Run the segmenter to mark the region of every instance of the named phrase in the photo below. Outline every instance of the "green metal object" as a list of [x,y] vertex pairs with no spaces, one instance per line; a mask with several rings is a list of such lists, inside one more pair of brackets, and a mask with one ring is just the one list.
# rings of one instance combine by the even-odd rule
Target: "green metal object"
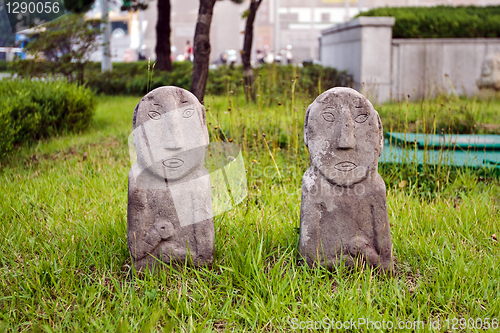
[[473,149],[480,150],[496,150],[500,151],[500,135],[449,135],[427,134],[401,133],[391,133],[386,133],[386,137],[389,141],[401,146],[405,147],[410,144],[412,145],[417,144],[418,149],[441,149],[445,148],[448,149],[452,148],[469,150]]
[[437,135],[398,133],[387,133],[385,142],[383,152],[379,160],[382,163],[401,163],[408,164],[412,163],[434,165],[446,165],[460,167],[485,168],[495,168],[500,170],[500,135]]

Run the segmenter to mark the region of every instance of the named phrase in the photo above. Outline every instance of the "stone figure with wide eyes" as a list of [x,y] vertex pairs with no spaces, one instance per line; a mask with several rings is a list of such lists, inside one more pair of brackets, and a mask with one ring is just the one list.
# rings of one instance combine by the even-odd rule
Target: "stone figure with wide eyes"
[[214,229],[209,176],[203,165],[206,149],[209,142],[204,109],[193,94],[183,89],[175,87],[160,87],[147,94],[135,108],[133,119],[133,139],[138,161],[132,166],[129,176],[127,231],[128,246],[136,268],[157,266],[162,262],[192,263],[196,265],[209,264],[213,261]]
[[476,82],[477,86],[481,89],[492,89],[498,91],[500,90],[500,53],[496,52],[488,55],[485,59],[482,65],[481,70],[481,74],[480,78]]
[[358,260],[386,270],[392,270],[392,247],[386,201],[385,185],[377,170],[378,160],[383,148],[383,133],[380,118],[369,101],[361,94],[351,88],[333,88],[322,94],[309,106],[306,115],[304,130],[305,145],[309,148],[311,166],[303,176],[301,211],[301,225],[299,249],[308,264],[318,263],[329,268],[341,262],[352,266]]

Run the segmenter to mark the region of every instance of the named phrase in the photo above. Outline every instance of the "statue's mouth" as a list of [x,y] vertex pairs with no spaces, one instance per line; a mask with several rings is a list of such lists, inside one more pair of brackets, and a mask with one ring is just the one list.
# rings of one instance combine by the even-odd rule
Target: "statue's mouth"
[[181,159],[175,158],[169,158],[171,159],[164,160],[162,163],[165,167],[170,168],[178,168],[184,164],[184,163]]
[[349,161],[343,161],[338,163],[333,167],[337,170],[345,172],[350,171],[356,168],[357,166],[357,165]]

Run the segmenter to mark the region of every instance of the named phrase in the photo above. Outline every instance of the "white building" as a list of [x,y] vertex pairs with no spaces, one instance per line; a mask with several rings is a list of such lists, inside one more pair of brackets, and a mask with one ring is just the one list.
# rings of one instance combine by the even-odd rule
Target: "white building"
[[[291,45],[295,63],[308,59],[319,59],[318,38],[321,31],[336,24],[345,22],[359,13],[360,7],[364,10],[383,6],[416,6],[449,5],[483,5],[494,4],[496,0],[358,0],[290,0],[263,0],[257,14],[254,31],[253,60],[256,56],[256,50],[271,52],[284,50]],[[245,20],[241,16],[244,11],[248,9],[249,0],[239,5],[227,0],[218,0],[215,5],[211,29],[211,62],[217,61],[222,53],[228,50],[241,50],[243,43]],[[171,44],[173,48],[173,58],[182,53],[188,39],[192,46],[197,17],[199,0],[171,0]],[[123,61],[126,49],[128,53],[138,47],[139,31],[139,14],[111,13],[110,18],[113,23],[113,31],[119,28],[127,31],[126,36],[120,36],[121,32],[115,33],[111,46],[114,61]],[[143,14],[144,50],[145,56],[155,59],[157,2],[153,0]],[[119,21],[123,22],[127,28],[123,29],[123,25]]]

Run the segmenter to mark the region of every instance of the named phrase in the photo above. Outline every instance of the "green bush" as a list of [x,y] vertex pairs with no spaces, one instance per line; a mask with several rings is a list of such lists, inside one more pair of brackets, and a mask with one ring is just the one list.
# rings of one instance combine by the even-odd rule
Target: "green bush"
[[[111,72],[100,73],[100,63],[95,63],[90,66],[86,81],[86,85],[97,93],[102,93],[112,95],[120,94],[135,95],[144,95],[149,91],[161,86],[174,85],[186,89],[190,87],[193,65],[189,62],[174,62],[172,72],[155,71],[153,67],[148,70],[148,65],[146,61],[130,63],[115,63]],[[340,72],[333,68],[316,65],[307,65],[302,68],[290,65],[266,65],[254,69],[256,93],[265,92],[267,97],[291,96],[291,87],[295,80],[295,93],[303,93],[313,96],[324,90],[337,86],[348,86],[351,78],[344,72]],[[232,91],[244,94],[243,71],[241,64],[240,66],[222,66],[209,71],[206,89],[207,94],[216,95],[224,95]]]
[[[86,19],[84,14],[71,14],[69,13],[44,24],[45,29],[29,34],[30,40],[27,45],[23,47],[24,51],[30,56],[23,60],[16,60],[13,64],[13,69],[19,76],[24,78],[43,77],[47,74],[63,76],[71,82],[77,81],[81,84],[84,82],[86,70],[89,65],[89,58],[91,54],[99,49],[100,45],[98,41],[98,37],[101,33],[101,25],[102,21],[99,19]],[[50,59],[50,61],[41,61],[44,59]]]
[[144,95],[149,91],[158,87],[168,85],[174,85],[185,89],[189,89],[191,79],[192,67],[192,63],[188,62],[174,62],[172,72],[162,72],[154,70],[153,63],[148,65],[148,61],[139,61],[131,63],[113,63],[113,71],[101,73],[100,63],[95,63],[91,66],[86,78],[85,84],[90,88],[97,93],[102,93],[110,95],[124,94],[131,95]]
[[[255,93],[261,95],[261,99],[268,105],[277,102],[282,102],[292,97],[292,89],[294,89],[293,95],[297,97],[315,97],[324,91],[333,87],[340,86],[350,86],[351,78],[346,72],[341,72],[334,68],[311,64],[300,67],[289,65],[270,64],[258,67],[254,69],[255,80],[254,85]],[[242,66],[230,67],[222,66],[215,70],[210,70],[207,82],[207,93],[215,95],[224,95],[232,92],[235,93],[244,94],[243,70]]]
[[[135,62],[127,62],[113,63],[112,66],[113,72],[130,75],[133,76],[137,74],[143,74],[148,71],[148,61],[137,61]],[[101,71],[101,62],[91,62],[89,65],[89,70],[96,73]]]
[[0,60],[0,72],[4,72],[8,70],[9,68],[9,64],[8,62],[4,60]]
[[[192,62],[174,62],[172,72],[167,72],[155,70],[153,64],[146,61],[140,61],[129,63],[113,63],[113,71],[101,72],[101,64],[97,62],[88,64],[83,84],[98,94],[115,95],[136,95],[141,96],[158,87],[173,85],[189,90],[191,81],[193,66]],[[350,86],[351,78],[347,73],[338,71],[334,68],[311,64],[300,67],[289,65],[282,65],[272,64],[258,67],[254,69],[255,82],[254,86],[255,94],[261,94],[261,100],[268,104],[290,98],[292,94],[292,85],[294,89],[294,95],[316,96],[327,89],[337,86]],[[206,89],[206,94],[217,95],[225,95],[232,92],[236,94],[245,94],[245,89],[243,81],[243,69],[241,65],[235,66],[229,65],[209,70]],[[36,76],[49,78],[51,74],[51,63],[44,61],[33,61],[29,62],[17,61],[18,76],[31,77],[30,73],[37,73]]]
[[484,7],[472,6],[460,6],[456,7],[448,6],[438,6],[434,7],[392,7],[376,8],[359,14],[358,16],[390,16],[395,17],[396,21],[393,30],[393,38],[469,38],[500,37],[500,6],[488,6]]
[[[207,81],[206,93],[213,95],[224,95],[229,91],[233,90],[235,86],[243,86],[243,71],[242,66],[238,66],[230,65],[228,66],[224,65],[220,66],[216,69],[209,70]],[[257,74],[258,70],[254,72]]]
[[0,157],[2,157],[17,145],[24,143],[31,143],[41,139],[64,133],[81,131],[90,124],[96,105],[95,96],[89,89],[62,81],[50,81],[46,82],[26,80],[0,80],[0,129]]

